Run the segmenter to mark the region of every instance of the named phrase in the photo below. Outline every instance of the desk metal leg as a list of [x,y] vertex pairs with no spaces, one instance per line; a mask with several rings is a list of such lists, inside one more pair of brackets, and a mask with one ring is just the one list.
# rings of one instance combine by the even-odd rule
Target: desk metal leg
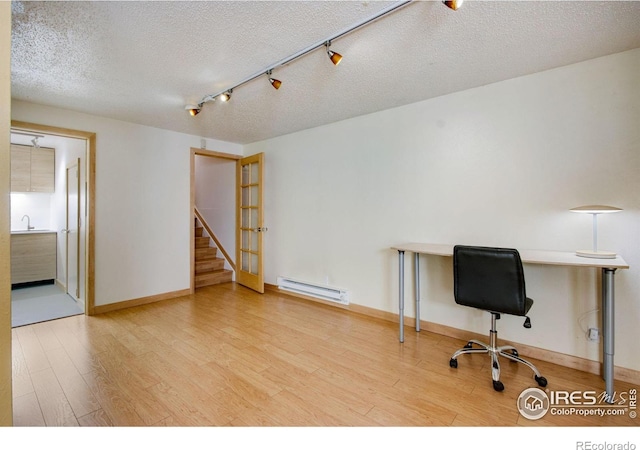
[[415,307],[416,321],[415,328],[418,333],[420,330],[420,286],[419,263],[419,253],[416,252],[414,257],[415,261],[414,267],[415,269],[414,275],[415,291]]
[[613,403],[614,387],[614,349],[615,345],[614,338],[615,333],[614,324],[614,276],[616,269],[606,268],[602,268],[602,299],[603,321],[603,374],[608,403]]
[[399,257],[399,340],[402,344],[404,341],[404,254],[405,252],[401,250],[398,251]]

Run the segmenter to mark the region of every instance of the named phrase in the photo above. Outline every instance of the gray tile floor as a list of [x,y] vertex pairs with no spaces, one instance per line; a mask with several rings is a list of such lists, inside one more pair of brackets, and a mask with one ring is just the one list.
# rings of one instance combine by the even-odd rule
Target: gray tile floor
[[12,322],[13,328],[30,324],[47,321],[80,314],[83,314],[82,305],[77,302],[71,297],[65,293],[56,284],[41,286],[31,287],[12,290],[11,298]]

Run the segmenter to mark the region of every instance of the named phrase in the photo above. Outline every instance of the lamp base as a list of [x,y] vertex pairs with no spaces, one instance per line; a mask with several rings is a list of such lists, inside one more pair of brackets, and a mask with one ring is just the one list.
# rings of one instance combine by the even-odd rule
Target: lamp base
[[581,250],[577,250],[576,253],[577,256],[592,258],[603,259],[614,259],[618,256],[615,252],[603,251]]

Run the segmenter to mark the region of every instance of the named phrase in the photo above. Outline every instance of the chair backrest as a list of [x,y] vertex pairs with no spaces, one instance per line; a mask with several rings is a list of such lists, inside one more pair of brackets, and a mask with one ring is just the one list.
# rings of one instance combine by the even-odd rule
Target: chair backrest
[[455,245],[454,250],[454,295],[456,303],[489,311],[524,316],[527,311],[527,304],[524,274],[519,253],[516,249]]

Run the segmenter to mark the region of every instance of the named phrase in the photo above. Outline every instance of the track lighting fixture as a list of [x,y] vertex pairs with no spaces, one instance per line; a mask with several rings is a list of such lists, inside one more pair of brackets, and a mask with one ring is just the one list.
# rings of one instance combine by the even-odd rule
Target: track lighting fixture
[[230,100],[232,92],[232,89],[229,89],[229,90],[219,96],[220,100],[223,102],[227,102]]
[[201,105],[187,105],[186,107],[185,105],[185,110],[187,110],[191,116],[195,116],[200,113],[201,109]]
[[45,138],[44,137],[43,135],[38,135],[31,133],[22,132],[17,130],[11,129],[10,133],[12,134],[25,136],[34,138],[31,141],[34,147],[39,147],[39,142],[37,141],[41,138]]
[[204,104],[204,103],[209,102],[215,101],[215,97],[211,95],[208,95],[203,98],[201,102],[196,105],[190,104],[185,106],[185,110],[189,111],[190,116],[194,116],[198,115],[201,111]]
[[[416,0],[400,0],[384,8],[373,15],[358,22],[345,29],[334,34],[283,59],[278,61],[232,86],[227,90],[205,96],[197,106],[189,105],[186,108],[192,116],[197,115],[205,103],[217,99],[223,102],[229,101],[233,90],[266,74],[269,78],[269,81],[275,89],[279,89],[282,83],[281,81],[271,77],[272,69],[284,66],[324,46],[331,61],[334,65],[338,65],[343,56],[329,49],[332,41],[343,37],[358,29],[374,22],[381,18],[398,10],[414,2]],[[447,6],[453,9],[457,9],[461,5],[463,0],[455,1],[443,1]]]
[[269,78],[269,81],[273,87],[277,90],[279,89],[282,83],[280,80],[272,78],[271,76],[272,74],[272,70],[270,70],[266,72],[266,74]]
[[462,5],[464,0],[453,0],[451,1],[443,1],[444,4],[451,9],[455,11],[455,10],[459,9]]
[[337,66],[340,62],[343,56],[338,53],[334,52],[329,49],[329,48],[332,42],[328,41],[325,44],[326,50],[329,57],[332,63]]

